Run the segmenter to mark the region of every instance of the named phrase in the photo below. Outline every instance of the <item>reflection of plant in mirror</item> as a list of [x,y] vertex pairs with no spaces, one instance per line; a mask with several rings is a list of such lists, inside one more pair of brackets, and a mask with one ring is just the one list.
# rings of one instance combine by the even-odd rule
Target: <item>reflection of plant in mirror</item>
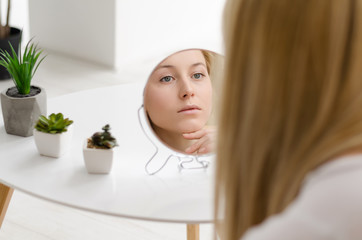
[[27,44],[23,55],[19,54],[19,59],[12,45],[9,42],[11,49],[11,54],[4,50],[0,49],[0,65],[6,68],[12,77],[12,78],[17,89],[20,94],[25,95],[29,94],[30,90],[31,81],[39,65],[44,59],[45,57],[41,58],[38,62],[38,60],[43,50],[39,50],[36,45],[32,44],[30,40]]
[[66,118],[64,120],[64,117],[62,113],[55,114],[53,113],[47,118],[43,115],[40,116],[38,121],[35,126],[35,129],[41,132],[49,133],[54,134],[65,132],[67,131],[68,126],[70,126],[73,122],[73,121]]
[[88,142],[87,147],[90,148],[97,148],[110,149],[116,146],[118,146],[116,139],[113,137],[109,131],[110,129],[110,125],[108,124],[102,128],[103,132],[97,132],[93,134],[91,138],[88,139]]

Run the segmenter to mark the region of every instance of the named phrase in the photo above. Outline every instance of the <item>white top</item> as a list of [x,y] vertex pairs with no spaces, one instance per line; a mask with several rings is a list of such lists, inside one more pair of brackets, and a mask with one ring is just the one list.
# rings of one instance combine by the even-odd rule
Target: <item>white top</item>
[[283,212],[269,218],[261,224],[248,231],[242,240],[257,240],[261,239],[276,240],[286,239],[301,240],[345,240],[362,239],[362,154],[358,155],[352,155],[343,157],[324,165],[308,175],[300,194],[292,204]]

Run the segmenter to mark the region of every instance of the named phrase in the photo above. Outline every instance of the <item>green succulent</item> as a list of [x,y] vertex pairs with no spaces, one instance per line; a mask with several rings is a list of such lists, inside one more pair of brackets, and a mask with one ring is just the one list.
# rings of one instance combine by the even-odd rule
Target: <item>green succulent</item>
[[10,74],[17,89],[20,94],[25,95],[29,94],[31,86],[31,81],[39,65],[44,59],[45,57],[39,59],[39,58],[43,50],[39,50],[37,46],[31,43],[31,39],[27,44],[24,52],[22,56],[20,50],[19,58],[10,42],[11,53],[7,52],[0,48],[0,65],[6,68]]
[[116,146],[118,146],[116,139],[113,137],[109,131],[110,129],[110,125],[108,124],[102,128],[103,132],[98,132],[94,133],[90,139],[89,138],[91,145],[89,144],[88,143],[88,147],[92,147],[92,144],[95,148],[101,148],[110,149]]
[[59,114],[51,113],[47,119],[44,115],[40,116],[35,126],[35,129],[42,132],[54,134],[65,132],[67,131],[68,126],[70,126],[73,122],[73,121],[66,118],[64,120],[64,117],[62,113],[57,113]]

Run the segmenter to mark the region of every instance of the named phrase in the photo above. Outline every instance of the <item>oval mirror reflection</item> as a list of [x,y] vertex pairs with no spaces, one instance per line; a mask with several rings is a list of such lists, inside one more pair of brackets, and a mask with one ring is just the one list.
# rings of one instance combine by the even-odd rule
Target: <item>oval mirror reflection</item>
[[186,154],[199,155],[213,153],[215,144],[216,122],[216,108],[218,100],[218,91],[222,74],[224,60],[223,56],[210,51],[199,49],[189,49],[174,53],[166,58],[157,65],[152,72],[149,77],[144,90],[144,109],[148,120],[149,126],[160,141],[170,148],[178,152]]

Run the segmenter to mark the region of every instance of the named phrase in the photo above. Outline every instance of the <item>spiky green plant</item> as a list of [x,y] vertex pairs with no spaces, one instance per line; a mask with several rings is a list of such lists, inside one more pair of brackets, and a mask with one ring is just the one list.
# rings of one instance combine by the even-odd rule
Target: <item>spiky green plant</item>
[[99,148],[110,149],[116,146],[118,146],[116,139],[113,137],[109,131],[110,129],[110,125],[108,124],[102,128],[103,132],[97,132],[93,134],[91,138],[89,138],[88,143],[88,148]]
[[20,49],[19,58],[18,56],[10,42],[9,42],[11,49],[11,54],[4,50],[0,48],[0,65],[4,66],[10,74],[17,89],[20,94],[25,95],[29,94],[31,85],[31,81],[35,73],[38,68],[40,63],[44,60],[45,56],[39,60],[42,50],[38,49],[37,45],[34,45],[31,40],[27,43],[23,56]]
[[64,120],[64,117],[62,113],[57,113],[59,114],[51,113],[47,119],[44,115],[40,116],[35,126],[35,129],[42,132],[54,134],[65,132],[67,131],[68,126],[70,126],[73,122],[73,121],[66,118]]

